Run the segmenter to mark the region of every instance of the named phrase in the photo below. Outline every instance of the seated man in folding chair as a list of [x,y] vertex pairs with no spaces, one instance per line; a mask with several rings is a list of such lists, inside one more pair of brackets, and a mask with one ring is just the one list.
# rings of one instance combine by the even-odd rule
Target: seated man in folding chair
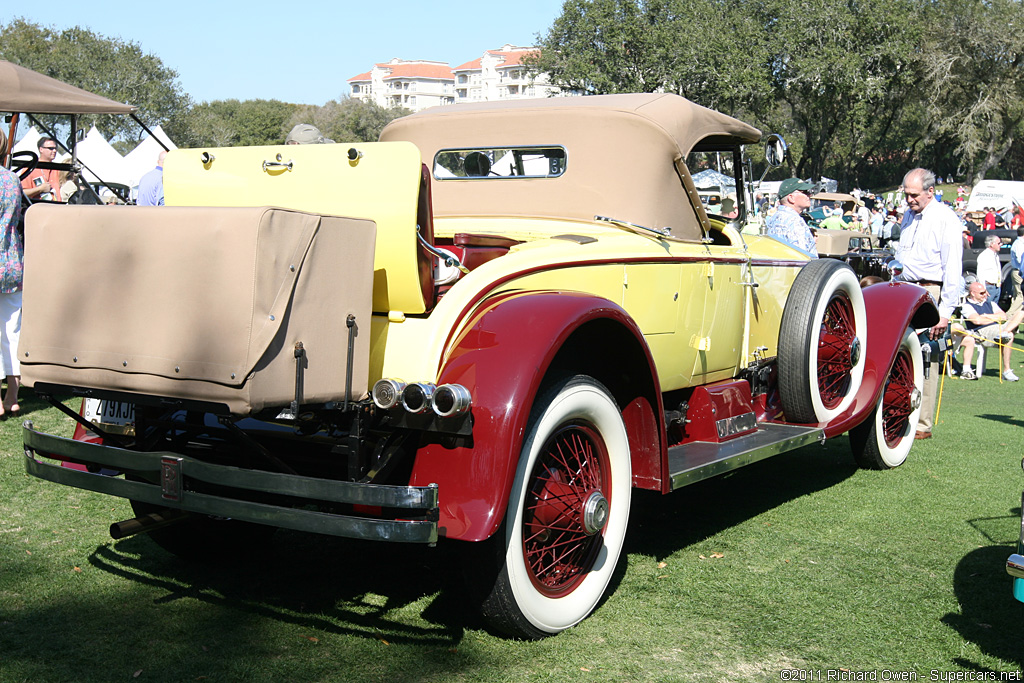
[[975,373],[971,369],[971,361],[976,343],[990,345],[985,342],[1002,344],[1001,352],[1003,373],[1003,379],[1009,381],[1019,381],[1017,377],[1010,367],[1010,358],[1014,333],[1024,317],[1024,310],[1019,311],[1009,318],[989,296],[984,284],[978,280],[968,285],[968,292],[962,308],[964,323],[967,333],[962,342],[964,354],[962,379],[976,379]]

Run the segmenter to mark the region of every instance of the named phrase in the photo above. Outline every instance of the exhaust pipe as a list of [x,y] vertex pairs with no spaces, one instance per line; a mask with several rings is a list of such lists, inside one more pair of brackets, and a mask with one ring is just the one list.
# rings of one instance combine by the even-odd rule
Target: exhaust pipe
[[189,512],[169,508],[120,522],[110,524],[110,536],[116,540],[122,539],[140,533],[144,533],[182,521],[191,516]]

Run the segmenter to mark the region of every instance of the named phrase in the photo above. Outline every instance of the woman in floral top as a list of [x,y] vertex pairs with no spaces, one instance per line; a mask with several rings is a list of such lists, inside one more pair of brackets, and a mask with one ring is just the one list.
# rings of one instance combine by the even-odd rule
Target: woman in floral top
[[[17,351],[21,325],[23,265],[23,237],[18,228],[20,222],[22,193],[19,179],[12,171],[0,166],[0,354],[2,358],[2,368],[7,380],[7,391],[3,397],[0,418],[21,413],[17,398],[20,382],[20,365],[17,358]],[[0,157],[6,150],[6,137],[0,129]]]

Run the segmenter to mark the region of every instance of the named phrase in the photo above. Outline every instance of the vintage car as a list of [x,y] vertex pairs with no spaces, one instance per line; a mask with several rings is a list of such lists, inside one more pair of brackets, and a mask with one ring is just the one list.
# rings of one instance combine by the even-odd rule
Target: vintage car
[[838,259],[850,265],[859,277],[874,276],[889,280],[889,273],[884,264],[893,258],[893,251],[878,248],[876,239],[869,233],[850,230],[819,228],[815,232],[816,248],[819,256]]
[[844,220],[863,204],[853,195],[845,193],[823,192],[818,192],[811,196],[812,207],[808,212],[815,224],[830,215],[836,205],[840,207],[845,215]]
[[493,627],[515,637],[540,638],[584,620],[601,600],[618,563],[630,517],[631,487],[666,493],[770,456],[848,433],[857,463],[889,469],[903,463],[912,445],[922,382],[922,354],[912,328],[933,325],[938,313],[922,287],[883,283],[862,290],[849,266],[832,259],[812,260],[772,237],[741,236],[735,222],[707,216],[691,180],[687,159],[709,152],[741,162],[744,146],[759,142],[760,131],[668,93],[544,99],[438,107],[394,121],[376,143],[177,150],[167,156],[164,174],[167,207],[34,207],[28,212],[22,365],[24,380],[56,405],[70,391],[101,404],[77,420],[95,436],[68,440],[24,426],[27,471],[38,478],[128,498],[137,517],[112,526],[115,536],[149,530],[156,543],[185,556],[256,543],[276,527],[380,541],[432,544],[442,539],[480,550],[468,574],[480,586],[480,609]]

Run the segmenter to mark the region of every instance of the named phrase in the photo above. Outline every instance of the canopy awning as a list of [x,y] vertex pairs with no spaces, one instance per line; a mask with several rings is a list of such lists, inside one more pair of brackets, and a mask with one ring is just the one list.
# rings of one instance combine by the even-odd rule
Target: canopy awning
[[0,60],[0,112],[39,114],[129,114],[135,111],[135,107],[105,98],[7,61]]

